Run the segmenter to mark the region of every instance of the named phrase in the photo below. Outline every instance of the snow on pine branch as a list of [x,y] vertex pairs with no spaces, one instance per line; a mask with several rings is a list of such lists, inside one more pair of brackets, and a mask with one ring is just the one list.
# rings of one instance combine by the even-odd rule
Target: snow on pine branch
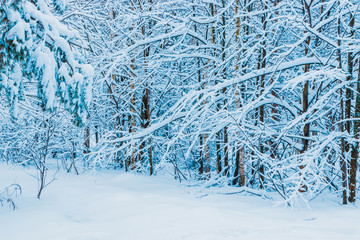
[[[1,62],[1,71],[0,86],[4,87],[8,93],[8,100],[11,104],[14,110],[12,112],[14,117],[18,117],[18,111],[19,101],[23,100],[28,95],[37,95],[46,109],[53,109],[58,108],[62,104],[77,117],[80,122],[85,118],[85,110],[91,100],[91,93],[93,73],[92,67],[86,63],[84,58],[76,48],[70,42],[78,42],[80,38],[78,33],[64,25],[51,13],[46,3],[42,0],[34,1],[23,0],[21,1],[6,1],[0,6],[1,22],[6,25],[0,35],[0,45],[2,50],[3,58]],[[28,81],[33,82],[37,82],[37,87],[26,85]]]

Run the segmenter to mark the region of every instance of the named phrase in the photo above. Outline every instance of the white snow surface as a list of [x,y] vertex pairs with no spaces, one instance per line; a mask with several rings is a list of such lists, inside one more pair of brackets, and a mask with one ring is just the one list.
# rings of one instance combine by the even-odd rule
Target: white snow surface
[[[2,240],[129,240],[133,239],[176,240],[225,240],[229,239],[244,240],[265,240],[327,239],[345,240],[360,239],[360,211],[355,205],[341,206],[335,202],[319,200],[313,203],[312,208],[295,208],[274,206],[272,200],[265,200],[260,197],[240,194],[219,194],[213,188],[195,187],[185,183],[181,184],[167,176],[158,176],[152,177],[114,171],[104,171],[95,173],[86,173],[79,176],[70,173],[56,173],[56,179],[44,190],[41,200],[36,199],[37,181],[30,175],[36,173],[32,170],[0,164],[0,189],[14,183],[21,184],[23,194],[14,199],[18,208],[15,212],[6,206],[0,207],[0,231]],[[228,187],[228,191],[236,192],[237,188]]]

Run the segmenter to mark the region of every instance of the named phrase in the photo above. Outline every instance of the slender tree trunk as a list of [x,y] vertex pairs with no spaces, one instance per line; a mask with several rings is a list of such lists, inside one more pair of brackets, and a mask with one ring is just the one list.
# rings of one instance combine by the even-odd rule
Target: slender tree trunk
[[[142,97],[141,114],[141,124],[142,128],[147,128],[150,124],[151,117],[150,114],[150,90],[148,82],[146,81]],[[148,66],[147,62],[149,57],[150,51],[150,46],[144,46],[145,48],[143,51],[144,62],[143,66],[144,70],[144,76],[147,80],[148,77],[147,75],[148,71],[147,70]],[[153,169],[152,154],[151,137],[148,142],[149,143],[148,156],[149,163],[150,167],[150,175],[154,174],[153,173]],[[142,27],[142,34],[144,38],[145,40],[147,36],[147,30],[151,31],[151,22],[147,23],[146,21]],[[143,163],[145,154],[144,150],[146,147],[146,141],[143,141],[140,146],[140,155],[141,163]],[[151,8],[149,8],[149,11],[151,11]],[[148,2],[151,4],[151,1]]]
[[[347,141],[346,146],[346,150],[351,152],[350,168],[349,191],[350,191],[349,198],[349,202],[353,203],[356,199],[355,200],[356,194],[356,179],[357,163],[358,153],[357,144],[353,145]],[[349,120],[351,117],[351,107],[352,91],[350,88],[351,82],[353,78],[354,59],[353,52],[348,52],[348,71],[347,80],[349,83],[349,87],[346,88],[345,116],[345,117],[348,121],[345,122],[345,127],[349,135],[351,134],[351,121]],[[351,12],[350,17],[350,39],[354,38],[354,30],[355,18]],[[359,130],[358,127],[354,125],[354,134],[357,135]],[[356,115],[360,112],[355,112]],[[355,111],[359,111],[356,108]],[[356,106],[358,103],[356,101]],[[359,86],[357,83],[357,87]]]
[[203,135],[201,135],[199,136],[200,150],[200,154],[198,162],[199,164],[198,172],[200,176],[202,176],[204,172],[204,161],[203,144],[204,144],[203,141]]
[[[221,140],[222,142],[221,135],[221,131],[220,131],[216,133],[216,166],[217,174],[218,174],[222,171],[221,160]],[[214,45],[215,43],[216,36],[215,33],[215,28],[216,22],[210,24],[210,36],[211,44]],[[210,3],[210,13],[212,17],[216,16],[217,12],[216,6],[214,3]],[[220,107],[220,105],[218,102],[216,109],[217,107],[217,111],[219,111]],[[215,58],[216,54],[216,50],[213,50],[213,55]],[[215,64],[214,66],[214,70],[216,68]],[[217,74],[215,71],[215,78]],[[217,84],[217,82],[214,83]]]
[[[134,57],[131,59],[130,68],[130,90],[131,94],[130,99],[130,108],[129,123],[130,121],[129,132],[131,133],[135,132],[136,124],[136,120],[135,118],[136,114],[136,110],[135,108],[136,104],[135,83],[136,77],[137,77],[135,73],[136,68],[135,63],[135,59],[137,50],[135,47],[133,54]],[[130,169],[134,171],[137,167],[137,157],[136,144],[135,144],[131,147],[133,148],[130,159]],[[131,7],[134,12],[136,9],[136,5],[135,7],[136,2],[131,2]],[[140,1],[139,4],[139,8],[141,8]],[[135,28],[135,26],[132,27]]]
[[[274,162],[277,155],[277,143],[273,141],[273,139],[272,137],[269,141],[270,153],[270,157]],[[275,123],[279,120],[277,116],[278,116],[277,104],[273,103],[272,105],[271,103],[271,117],[273,121],[273,123]],[[272,90],[272,96],[275,98],[273,99],[279,98],[279,97],[275,90]],[[277,11],[275,11],[275,18],[274,22],[276,23],[278,22],[277,17],[278,19],[279,12]],[[277,5],[279,0],[275,0],[273,3],[274,8],[276,8]],[[271,86],[272,83],[273,85],[273,77],[271,77],[269,81]],[[264,30],[266,30],[266,21],[264,25],[265,25]],[[275,28],[273,31],[275,35]],[[277,50],[274,52],[277,53]]]
[[[111,83],[107,86],[109,90],[110,95],[116,110],[119,111],[120,109],[119,103],[115,96],[116,90],[116,83],[117,79],[115,73],[112,73],[111,76]],[[115,111],[114,115],[116,115],[115,120],[116,118],[116,122],[114,125],[114,130],[117,131],[121,126],[121,120],[119,114],[118,115]],[[110,17],[113,21],[115,18],[115,13],[114,9],[111,9],[110,12]],[[115,162],[118,163],[119,163],[120,159],[119,157],[119,153],[116,153]],[[114,33],[112,30],[110,33],[110,38],[111,42],[113,41],[114,37]]]
[[[343,136],[341,139],[341,143],[342,155],[341,153],[342,158],[340,163],[341,165],[342,177],[343,195],[342,193],[343,204],[346,205],[347,203],[347,163],[345,159],[345,140]],[[340,18],[338,18],[338,23],[337,21],[338,27],[337,26],[338,36],[338,42],[337,40],[338,48],[338,55],[339,69],[342,69],[342,62],[340,46],[341,46],[341,42],[340,38],[341,34],[341,25]],[[344,120],[344,110],[343,93],[341,88],[340,90],[340,102],[341,116],[341,120]],[[341,132],[345,132],[344,125],[342,121],[340,124],[340,128]]]
[[152,154],[152,150],[151,143],[152,145],[152,140],[150,137],[149,142],[149,146],[150,144],[149,151],[149,157],[150,171],[150,175],[153,175],[154,173],[154,167]]
[[[239,184],[241,186],[245,186],[245,161],[244,148],[242,145],[241,141],[238,141],[235,146],[236,146],[235,165],[233,185]],[[235,94],[236,100],[236,108],[239,109],[242,107],[241,98],[244,97],[243,92],[244,87],[240,87],[238,84],[234,87],[236,88]],[[236,18],[236,25],[235,40],[238,45],[240,50],[240,39],[241,23],[241,19],[238,15]],[[243,32],[245,35],[249,35],[249,28],[246,22],[247,18],[248,17],[244,17]],[[240,52],[236,58],[236,62],[235,71],[238,72],[240,67]],[[240,0],[236,0],[235,13],[237,16],[239,13],[239,9],[241,5]],[[245,0],[243,1],[245,7],[246,5],[249,13],[251,10],[251,5]],[[241,72],[244,76],[245,72],[245,64],[243,64]],[[242,53],[244,56],[246,53],[246,48],[243,48]],[[242,44],[246,44],[247,41],[246,38]],[[240,131],[238,134],[240,138]]]
[[[266,33],[262,42],[262,46],[260,50],[260,56],[258,66],[259,66],[263,69],[265,69],[266,65],[266,57],[267,53],[266,46]],[[260,189],[264,188],[264,166],[262,160],[260,160],[259,165],[259,173]],[[264,127],[265,115],[265,106],[261,105],[259,109],[259,119],[262,126]],[[260,76],[260,90],[261,88],[260,96],[263,92],[265,87],[265,75]],[[267,18],[266,14],[264,14],[261,19],[261,20],[263,27],[264,32],[267,32],[266,31],[267,23],[266,17]],[[261,153],[265,153],[264,144],[262,139],[260,139],[260,151]],[[264,9],[267,10],[267,4],[265,4]]]
[[[210,179],[211,166],[210,153],[209,144],[207,143],[208,135],[209,134],[203,134],[202,137],[202,143],[203,153],[205,160],[204,164],[203,164],[205,175],[205,179]],[[213,46],[215,43],[215,28],[212,22],[210,25],[210,41]],[[206,88],[209,80],[208,77],[209,67],[205,69],[204,79],[204,83],[203,88]],[[210,4],[210,13],[212,17],[215,15],[215,12],[213,4]],[[207,105],[207,101],[205,98],[203,101],[203,105]],[[208,66],[211,64],[211,60],[208,60],[206,64]],[[213,55],[215,55],[214,52]]]
[[[228,176],[229,166],[228,146],[228,128],[226,125],[223,130],[223,134],[224,154],[224,176]],[[222,62],[225,63],[226,58],[226,54],[225,49],[226,51],[226,21],[225,10],[222,14],[222,28],[223,26],[222,33],[222,39],[221,43],[222,47]],[[224,65],[223,69],[222,78],[223,76],[223,81],[226,81],[227,68]],[[228,89],[224,88],[222,90],[222,94],[225,95],[227,90]],[[226,98],[224,98],[224,102],[223,103],[225,109],[227,103]],[[225,0],[222,0],[223,8],[225,8]]]
[[240,150],[240,186],[244,186],[246,185],[245,178],[245,157],[244,150],[243,146]]
[[97,144],[99,141],[99,129],[98,125],[95,125],[94,129],[95,127],[95,143]]
[[90,152],[90,128],[88,125],[85,130],[85,135],[84,144],[85,148],[84,153],[86,154]]
[[[200,176],[200,178],[203,178],[204,170],[204,162],[206,166],[210,164],[208,153],[207,155],[206,151],[206,148],[205,143],[206,145],[207,135],[205,134],[200,134],[199,136],[200,150],[200,155],[198,161],[199,169],[198,167],[198,172]],[[197,57],[197,68],[198,66],[197,75],[198,81],[200,88],[202,88],[206,87],[206,83],[202,86],[202,84],[204,80],[206,81],[206,72],[204,79],[202,78],[201,65],[201,59]],[[197,46],[199,46],[199,41],[194,39],[193,40],[193,44]],[[194,32],[196,33],[198,32],[197,25],[198,24],[194,23]],[[194,3],[193,10],[194,14],[193,17],[195,17],[195,5]],[[206,106],[206,100],[204,100],[202,104]],[[209,172],[206,173],[209,174],[210,170],[210,168],[205,169]],[[207,64],[211,64],[209,60]],[[199,96],[199,100],[201,100],[201,96]],[[207,177],[204,178],[207,179]]]
[[[216,134],[216,166],[217,174],[220,174],[222,171],[221,158],[222,160],[221,151],[222,136],[221,132],[223,131],[218,131]],[[215,37],[216,39],[215,30],[215,26],[216,22],[214,23],[212,23],[210,29],[211,39],[211,43],[214,44],[215,44]],[[214,3],[210,3],[210,12],[212,17],[216,16],[217,12],[216,6]],[[221,106],[220,103],[217,103],[216,106],[217,111],[219,111]],[[216,54],[215,50],[214,49],[214,58]],[[217,80],[214,84],[218,84]],[[215,78],[217,74],[215,71]],[[214,67],[215,68],[216,68],[215,64]]]
[[[304,114],[308,111],[309,105],[309,82],[307,79],[304,84],[302,95],[303,114]],[[310,128],[310,124],[306,123],[303,129],[303,135],[304,137],[302,141],[303,143],[303,148],[301,152],[303,154],[307,152],[309,146]],[[312,26],[311,9],[311,5],[313,2],[312,0],[308,3],[307,1],[303,1],[304,5],[304,14],[308,15],[308,20],[309,25],[310,29]],[[311,40],[310,35],[305,41],[305,56],[308,56]],[[310,64],[306,64],[304,68],[304,73],[305,73],[309,72],[310,68]],[[301,184],[299,191],[301,192],[305,192],[306,190],[306,186],[302,185]],[[300,165],[300,170],[304,169],[305,167],[304,165]],[[305,122],[306,120],[308,118],[305,118]]]
[[[240,159],[241,153],[240,155],[241,149],[240,150],[241,142],[242,141],[238,141],[235,145],[235,149],[236,153],[235,158],[235,164],[234,175],[233,184],[234,186],[240,184],[239,178],[240,170]],[[239,40],[240,34],[240,27],[241,22],[240,21],[240,17],[236,17],[236,24],[235,41],[237,45],[237,51],[239,50],[240,38]],[[238,84],[236,84],[235,89],[235,99],[236,107],[238,110],[241,106],[240,91]],[[238,52],[238,56],[236,57],[236,61],[235,72],[239,72],[239,63],[240,57]],[[236,0],[235,7],[235,15],[238,15],[240,3],[239,0]],[[240,139],[240,132],[238,132],[238,135]]]
[[[136,111],[135,108],[136,103],[135,92],[135,85],[134,81],[135,75],[134,71],[135,69],[134,61],[136,60],[132,60],[132,64],[130,65],[131,71],[131,77],[132,77],[130,85],[131,96],[130,99],[130,113],[131,111],[130,118],[130,125],[129,132],[131,133],[135,132],[136,123],[135,118]],[[137,163],[136,154],[136,150],[133,150],[130,162],[131,166],[131,170],[134,170],[136,167],[136,161]],[[134,149],[137,146],[133,146]]]
[[[352,152],[352,156],[350,166],[351,166],[350,175],[350,187],[349,185],[350,193],[349,202],[355,202],[356,198],[356,178],[358,165],[357,164],[359,152],[358,147],[359,149],[359,144],[357,141],[354,145]],[[357,87],[356,102],[355,108],[355,112],[354,131],[354,135],[356,140],[358,141],[360,137],[360,84],[360,60],[359,63],[358,72]]]

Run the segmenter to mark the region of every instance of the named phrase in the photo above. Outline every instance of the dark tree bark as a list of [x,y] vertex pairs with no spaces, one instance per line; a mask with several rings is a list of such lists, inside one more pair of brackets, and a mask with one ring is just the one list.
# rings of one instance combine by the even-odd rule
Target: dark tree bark
[[[357,144],[353,145],[350,143],[346,143],[345,147],[347,152],[351,150],[350,168],[349,191],[350,191],[349,200],[351,203],[355,202],[356,190],[356,179],[357,163],[358,153]],[[346,89],[345,117],[347,119],[351,119],[351,107],[352,91],[349,85]],[[353,52],[351,50],[348,54],[348,71],[347,80],[350,85],[353,78],[354,59]],[[349,22],[350,30],[350,39],[354,38],[354,29],[355,17],[350,13],[350,24]],[[345,122],[345,127],[348,133],[351,134],[351,121],[349,120]],[[354,130],[355,138],[359,131],[359,126],[354,124]],[[358,102],[358,95],[357,93],[356,103],[356,107],[360,107],[360,102]],[[359,109],[355,109],[355,115],[359,114]],[[357,90],[359,90],[359,82],[357,85]],[[358,120],[354,123],[358,124]]]
[[[341,140],[341,144],[342,154],[341,153],[342,158],[340,163],[341,165],[342,176],[342,180],[343,194],[342,193],[343,204],[346,205],[347,203],[347,163],[345,159],[345,140],[342,136]],[[339,48],[338,49],[338,55],[339,69],[342,69],[342,62],[340,46],[341,46],[341,42],[340,38],[341,34],[341,22],[339,17],[337,22],[338,26],[338,39],[337,43]],[[344,117],[344,102],[342,97],[343,95],[342,88],[340,91],[340,102],[341,118],[343,121]],[[340,127],[341,133],[345,131],[343,122],[340,123]]]
[[[308,111],[309,105],[309,82],[307,79],[304,84],[302,95],[303,114],[304,114]],[[300,153],[305,153],[308,149],[309,145],[310,129],[310,125],[311,124],[307,123],[304,126],[303,131],[303,135],[304,137],[302,141],[303,143],[303,148]],[[304,10],[304,14],[307,15],[308,19],[308,23],[311,29],[312,25],[311,6],[313,2],[312,0],[310,2],[304,1],[303,0]],[[310,44],[311,42],[311,37],[309,36],[305,41],[305,56],[308,56]],[[310,68],[310,64],[306,64],[304,68],[304,73],[305,73],[309,72]],[[306,186],[302,185],[299,190],[301,192],[305,192],[306,190]],[[305,167],[304,165],[300,165],[300,170],[301,170]],[[305,118],[306,122],[307,118]]]

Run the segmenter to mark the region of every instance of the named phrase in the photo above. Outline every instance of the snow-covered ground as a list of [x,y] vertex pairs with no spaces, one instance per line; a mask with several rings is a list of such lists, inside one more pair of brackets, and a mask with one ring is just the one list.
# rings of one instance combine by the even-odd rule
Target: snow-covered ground
[[280,240],[310,239],[323,240],[356,240],[360,239],[360,211],[355,205],[343,207],[335,203],[317,201],[312,208],[301,208],[275,207],[273,202],[256,196],[246,196],[239,194],[231,194],[227,195],[214,193],[210,194],[214,190],[197,187],[191,187],[162,176],[152,177],[142,176],[114,171],[101,172],[96,175],[90,173],[78,176],[72,174],[58,173],[55,181],[44,190],[41,201],[36,199],[36,180],[29,175],[32,171],[0,164],[0,189],[12,183],[17,183],[22,186],[23,194],[15,199],[19,210],[13,211],[6,207],[0,207],[0,240],[128,240],[134,239],[143,240],[175,240],[179,239],[190,240],[224,240],[228,239],[241,240],[269,240],[273,239]]

